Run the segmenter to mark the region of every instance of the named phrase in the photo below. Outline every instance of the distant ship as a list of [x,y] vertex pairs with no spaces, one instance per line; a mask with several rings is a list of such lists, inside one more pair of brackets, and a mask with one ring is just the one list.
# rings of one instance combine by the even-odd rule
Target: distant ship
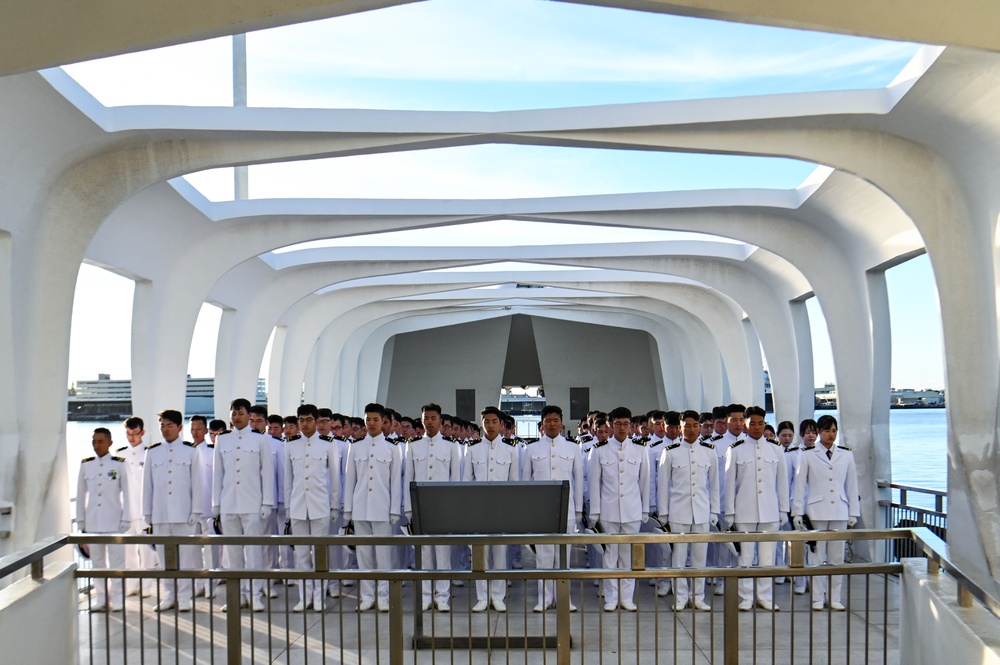
[[[112,380],[109,374],[99,374],[97,380],[78,380],[69,391],[67,419],[71,421],[99,421],[123,419],[133,414],[131,395],[131,380]],[[193,378],[188,375],[184,413],[212,415],[214,411],[214,378]],[[259,404],[266,404],[267,399],[265,378],[258,378],[257,391],[255,402]]]

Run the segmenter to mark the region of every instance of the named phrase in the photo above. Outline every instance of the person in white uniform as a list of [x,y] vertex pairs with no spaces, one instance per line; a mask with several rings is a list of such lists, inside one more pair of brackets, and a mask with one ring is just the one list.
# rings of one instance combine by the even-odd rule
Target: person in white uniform
[[[220,517],[223,535],[262,536],[264,524],[276,504],[275,489],[275,476],[272,449],[264,434],[256,432],[249,427],[250,402],[243,398],[232,400],[230,411],[232,430],[224,433],[216,439],[212,496],[214,516]],[[259,569],[263,567],[261,546],[228,545],[226,549],[227,563],[231,569]],[[250,606],[254,612],[264,611],[263,598],[264,580],[254,579],[251,584],[241,583],[241,606]],[[233,610],[224,604],[223,611]]]
[[[214,455],[214,444],[206,437],[209,432],[206,416],[194,415],[190,418],[189,425],[192,442],[198,453],[202,477],[202,495],[197,504],[202,512],[196,532],[202,535],[214,535],[211,492]],[[221,567],[221,546],[207,545],[201,547],[203,565],[206,570]],[[204,596],[210,599],[213,595],[213,584],[211,580],[197,579],[195,583],[195,596]]]
[[[306,535],[329,536],[332,524],[339,518],[340,502],[340,463],[339,450],[332,437],[319,434],[316,428],[318,410],[312,403],[298,406],[297,413],[300,432],[285,443],[283,466],[283,503],[291,523],[292,534],[296,536]],[[299,602],[293,608],[293,612],[302,612],[310,606],[317,611],[323,611],[324,584],[322,580],[305,580],[299,582]],[[295,545],[295,569],[314,570],[313,548],[308,545]]]
[[[726,455],[725,510],[728,524],[733,524],[737,532],[774,532],[788,520],[789,501],[787,471],[782,447],[763,438],[765,412],[761,407],[751,406],[746,409],[747,433],[731,445]],[[756,603],[765,610],[779,610],[774,603],[771,578],[761,577],[756,580]],[[742,577],[739,581],[740,611],[749,611],[754,605],[754,579]],[[756,544],[758,565],[762,567],[774,566],[775,542],[761,542]],[[740,567],[750,567],[753,563],[755,548],[753,543],[742,543],[738,561]]]
[[[667,441],[666,434],[666,412],[655,408],[642,418],[648,425],[649,437],[636,437],[636,442],[644,442],[649,459],[650,482],[648,514],[655,515],[657,508],[656,503],[658,492],[658,481],[657,464]],[[647,568],[668,568],[670,563],[671,547],[665,543],[645,544]],[[656,587],[657,596],[666,597],[671,591],[671,580],[667,578],[654,579],[650,578],[647,583]],[[648,520],[640,525],[640,531],[646,533],[657,533],[661,531],[654,520]]]
[[[441,419],[441,407],[433,402],[423,406],[421,419],[426,434],[419,439],[409,442],[405,458],[402,494],[404,514],[408,523],[412,520],[412,510],[410,488],[410,482],[442,482],[457,481],[461,480],[462,462],[461,444],[443,438],[440,431]],[[425,611],[431,609],[432,605],[440,612],[450,612],[450,580],[435,580],[432,587],[431,581],[422,581],[422,607]],[[421,546],[421,568],[427,570],[451,570],[451,545]]]
[[[112,439],[109,429],[101,427],[94,430],[91,441],[96,456],[83,459],[80,466],[77,488],[76,507],[76,519],[79,530],[84,533],[99,534],[119,534],[128,531],[131,520],[127,512],[131,490],[124,458],[109,455]],[[120,580],[93,578],[95,602],[89,610],[95,612],[108,610],[115,612],[123,610],[123,590]],[[126,566],[124,546],[92,543],[90,547],[92,569],[122,569]]]
[[[183,417],[178,410],[163,410],[159,415],[162,442],[148,446],[144,468],[143,491],[143,512],[146,522],[152,525],[153,535],[182,536],[194,535],[201,515],[202,477],[198,452],[192,443],[181,440]],[[182,579],[166,581],[163,599],[156,609],[162,611],[178,608],[182,612],[190,611],[193,603],[192,579]],[[199,550],[194,546],[180,546],[179,551],[179,565],[181,569],[200,569]],[[161,566],[164,560],[164,546],[157,546]]]
[[[850,448],[835,445],[838,431],[837,421],[833,416],[823,415],[817,421],[820,444],[806,451],[801,452],[796,475],[792,513],[795,529],[805,530],[803,515],[808,515],[815,530],[842,530],[855,525],[860,514],[860,502],[854,456]],[[827,576],[815,576],[812,581],[812,606],[814,610],[823,610],[827,601],[832,610],[842,611],[846,609],[840,599],[844,575],[833,575],[827,591]],[[842,565],[844,560],[844,541],[817,541],[815,559],[818,564]]]
[[[145,533],[150,526],[143,518],[142,503],[142,490],[146,445],[143,440],[145,436],[143,418],[132,416],[123,421],[128,444],[117,449],[116,456],[122,457],[125,461],[129,485],[131,490],[126,509],[130,522],[126,535],[137,535]],[[125,545],[125,567],[130,570],[149,570],[157,567],[157,556],[155,548],[150,545]],[[125,592],[129,597],[140,593],[140,579],[130,578],[125,581]],[[149,597],[156,581],[147,580],[143,585],[142,596]]]
[[[605,442],[596,444],[589,454],[590,518],[593,525],[600,521],[602,532],[609,534],[637,534],[641,524],[649,519],[650,460],[644,443],[628,438],[632,413],[627,407],[619,406],[609,413],[614,434]],[[619,607],[632,612],[638,610],[633,600],[635,583],[634,578],[608,579],[603,581],[604,611],[614,611]],[[603,566],[609,569],[630,570],[632,565],[631,545],[607,544],[604,549]]]
[[[501,482],[518,481],[520,472],[519,465],[519,451],[515,442],[502,436],[501,429],[504,415],[497,407],[487,406],[481,412],[481,421],[483,429],[483,438],[479,441],[469,445],[465,455],[462,477],[465,482]],[[505,580],[477,580],[476,585],[477,603],[472,607],[472,612],[484,612],[490,602],[497,612],[506,612],[505,602],[507,587]],[[487,568],[502,569],[507,568],[507,545],[494,545],[486,547]]]
[[[561,408],[555,405],[546,405],[541,412],[542,437],[528,445],[521,456],[521,480],[570,481],[570,496],[567,520],[567,533],[573,532],[582,519],[583,497],[583,458],[579,446],[568,441],[561,435],[563,427],[563,416]],[[539,580],[538,585],[538,600],[532,611],[542,612],[555,606],[555,580]],[[536,545],[536,564],[539,569],[551,569],[557,566],[556,545]],[[570,612],[576,611],[576,607],[570,601]]]
[[[349,449],[344,488],[345,493],[344,510],[346,520],[354,522],[355,535],[390,535],[392,522],[398,522],[402,489],[402,454],[397,444],[386,440],[382,430],[386,409],[379,403],[369,403],[365,408],[365,426],[367,434],[364,438],[351,444]],[[389,570],[391,566],[390,546],[358,546],[356,550],[359,570]],[[361,582],[359,611],[368,611],[376,605],[376,583],[370,579]],[[379,612],[389,611],[388,583],[385,579],[377,581],[377,603]]]
[[[658,513],[661,523],[668,525],[671,533],[707,533],[710,525],[717,526],[720,509],[718,462],[714,444],[701,439],[698,411],[688,410],[682,414],[682,437],[680,442],[667,445],[659,462],[659,480]],[[698,611],[708,611],[712,608],[704,601],[705,578],[696,578],[692,600],[687,578],[676,578],[674,586],[674,610],[682,610],[690,603]],[[672,564],[675,569],[684,569],[690,547],[692,568],[705,568],[709,543],[674,543]]]

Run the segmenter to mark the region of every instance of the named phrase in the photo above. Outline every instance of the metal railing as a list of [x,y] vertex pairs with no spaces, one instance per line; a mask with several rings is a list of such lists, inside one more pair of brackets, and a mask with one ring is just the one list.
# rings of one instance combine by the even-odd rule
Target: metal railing
[[[891,488],[892,498],[889,502],[881,504],[886,512],[885,524],[895,528],[928,528],[943,540],[947,541],[947,491],[938,490],[895,483],[887,483],[879,486]],[[891,548],[886,547],[886,559],[898,561],[902,559],[922,555],[921,551],[911,541],[894,541]]]
[[[77,575],[109,590],[131,578],[157,580],[152,598],[126,597],[124,612],[95,612],[91,592],[80,595],[81,663],[170,662],[340,662],[481,662],[672,662],[889,662],[898,646],[891,630],[898,604],[899,563],[805,566],[808,541],[842,541],[843,532],[779,532],[763,534],[667,534],[520,536],[263,537],[57,536],[0,561],[0,578],[30,566],[40,576],[43,558],[63,547],[84,544],[150,543],[164,545],[164,570],[79,570]],[[328,548],[349,545],[403,545],[447,544],[472,547],[472,570],[431,571],[398,569],[387,571],[328,570]],[[647,569],[643,545],[654,547],[679,543],[747,543],[790,541],[790,566],[762,568]],[[315,545],[317,553],[314,570],[178,570],[179,547],[213,544],[261,545],[274,543]],[[739,610],[738,579],[746,579],[756,586],[781,578],[806,577],[815,583],[845,574],[843,601],[847,612],[813,611],[811,597],[795,595],[790,584],[773,586],[778,609]],[[946,543],[927,529],[851,530],[852,540],[909,541],[932,561],[932,573],[943,568],[959,582],[963,601],[977,599],[1000,617],[1000,602],[950,561]],[[574,548],[567,567],[554,570],[494,570],[486,568],[485,546],[492,545],[568,545]],[[706,585],[707,611],[673,610],[674,598],[657,598],[650,579],[691,580],[702,576],[723,584]],[[182,580],[224,580],[224,598],[197,598],[190,611],[155,611],[167,586]],[[633,543],[632,570],[588,569],[582,566],[583,546]],[[298,591],[278,581],[338,580],[340,597],[325,597],[324,611],[292,612]],[[635,611],[604,612],[594,586],[595,579],[636,579]],[[453,588],[450,613],[422,611],[419,598],[421,580],[461,580],[466,586]],[[506,611],[473,612],[476,580],[510,580]],[[262,579],[276,592],[261,612],[220,610],[241,605],[241,580]],[[387,580],[389,592],[387,612],[357,612],[359,582]],[[536,583],[543,578],[556,581],[556,611],[533,613]]]

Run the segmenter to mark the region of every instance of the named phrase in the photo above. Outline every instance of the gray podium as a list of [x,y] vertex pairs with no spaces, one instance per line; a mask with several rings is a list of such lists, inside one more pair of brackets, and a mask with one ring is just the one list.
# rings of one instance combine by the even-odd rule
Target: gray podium
[[[529,482],[412,482],[410,486],[412,513],[411,527],[414,535],[495,535],[554,534],[565,533],[569,506],[569,481],[535,481]],[[519,635],[489,636],[429,636],[424,634],[420,587],[419,581],[414,592],[414,630],[413,645],[415,649],[438,648],[464,649],[507,648],[556,648],[556,637]],[[420,547],[415,551],[417,568],[421,565]],[[569,565],[562,555],[559,562],[563,568]]]

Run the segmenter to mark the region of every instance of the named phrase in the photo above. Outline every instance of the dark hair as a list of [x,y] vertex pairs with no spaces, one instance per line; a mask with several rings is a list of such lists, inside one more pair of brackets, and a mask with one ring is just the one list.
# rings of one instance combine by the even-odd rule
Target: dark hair
[[828,414],[820,417],[817,422],[817,430],[820,431],[826,430],[832,427],[837,427],[838,425],[837,419],[833,416]]
[[421,407],[421,413],[428,412],[436,412],[440,416],[442,415],[442,411],[441,406],[435,403],[431,402],[426,404]]
[[751,406],[746,408],[744,415],[748,419],[753,416],[760,416],[763,420],[766,416],[764,409],[758,406]]
[[668,416],[668,413],[662,410],[658,410],[649,411],[647,419],[651,421],[662,420],[666,420]]
[[161,420],[165,420],[179,426],[183,425],[183,416],[180,411],[171,409],[159,411],[158,416]]
[[805,435],[808,430],[818,431],[816,421],[812,419],[805,419],[801,421],[799,428],[799,433],[800,437]]
[[303,404],[298,407],[296,412],[298,416],[311,416],[316,420],[319,416],[319,410],[315,405],[311,404]]
[[274,424],[283,425],[284,421],[280,415],[276,414],[269,415],[267,420],[268,424]]
[[593,415],[593,427],[595,428],[606,425],[608,424],[608,420],[607,416],[601,414]]
[[685,410],[680,416],[681,420],[686,420],[690,418],[696,420],[694,421],[700,422],[699,417],[699,413],[694,410]]
[[143,419],[137,416],[131,416],[124,421],[124,426],[128,429],[135,429],[144,430],[144,423]]
[[765,422],[764,431],[769,431],[773,434],[775,434],[775,431],[773,426],[769,423]]
[[324,407],[317,409],[317,413],[313,415],[316,418],[327,418],[332,420],[333,416],[333,413],[331,409]]
[[292,424],[297,425],[297,416],[290,415],[284,417],[283,422],[285,424]]
[[665,425],[670,426],[679,426],[681,423],[681,414],[676,411],[667,411],[664,417]]
[[728,408],[725,406],[717,406],[713,408],[712,413],[713,418],[717,420],[720,419],[726,419],[729,414]]
[[386,408],[382,405],[378,403],[370,403],[365,406],[364,411],[365,414],[373,413],[377,413],[382,418],[386,417],[387,413]]
[[193,415],[190,419],[190,423],[194,423],[195,421],[199,421],[206,425],[206,428],[208,422],[206,417],[202,415]]
[[699,423],[703,424],[709,422],[714,421],[716,418],[712,412],[702,412],[699,417]]
[[503,412],[498,408],[494,406],[487,406],[482,409],[481,414],[481,419],[488,415],[496,415],[502,422],[505,418]]
[[778,424],[776,432],[779,433],[787,429],[791,430],[794,434],[795,428],[794,424],[790,421],[782,421]]
[[226,424],[224,420],[218,419],[213,419],[209,424],[209,430],[212,431],[220,430],[225,431],[226,429]]
[[251,414],[263,416],[266,419],[269,415],[267,407],[264,405],[254,405],[249,409],[249,413]]
[[342,414],[338,412],[334,412],[330,417],[332,421],[339,421],[342,425],[346,423],[347,417]]
[[111,441],[112,437],[111,433],[109,429],[104,427],[97,427],[92,433],[96,435],[99,434],[107,436],[108,440]]
[[231,401],[230,407],[230,411],[237,411],[242,408],[248,412],[250,412],[252,406],[248,399],[244,398],[237,398]]
[[627,407],[623,406],[619,406],[609,412],[608,417],[611,421],[624,418],[631,421],[632,417],[632,413]]
[[563,418],[563,412],[561,408],[556,405],[547,405],[541,409],[541,418],[543,421],[546,416],[554,414],[559,416],[560,420],[564,419]]
[[745,415],[746,408],[743,404],[734,403],[726,407],[726,416],[727,418],[731,415],[738,412],[742,415]]

